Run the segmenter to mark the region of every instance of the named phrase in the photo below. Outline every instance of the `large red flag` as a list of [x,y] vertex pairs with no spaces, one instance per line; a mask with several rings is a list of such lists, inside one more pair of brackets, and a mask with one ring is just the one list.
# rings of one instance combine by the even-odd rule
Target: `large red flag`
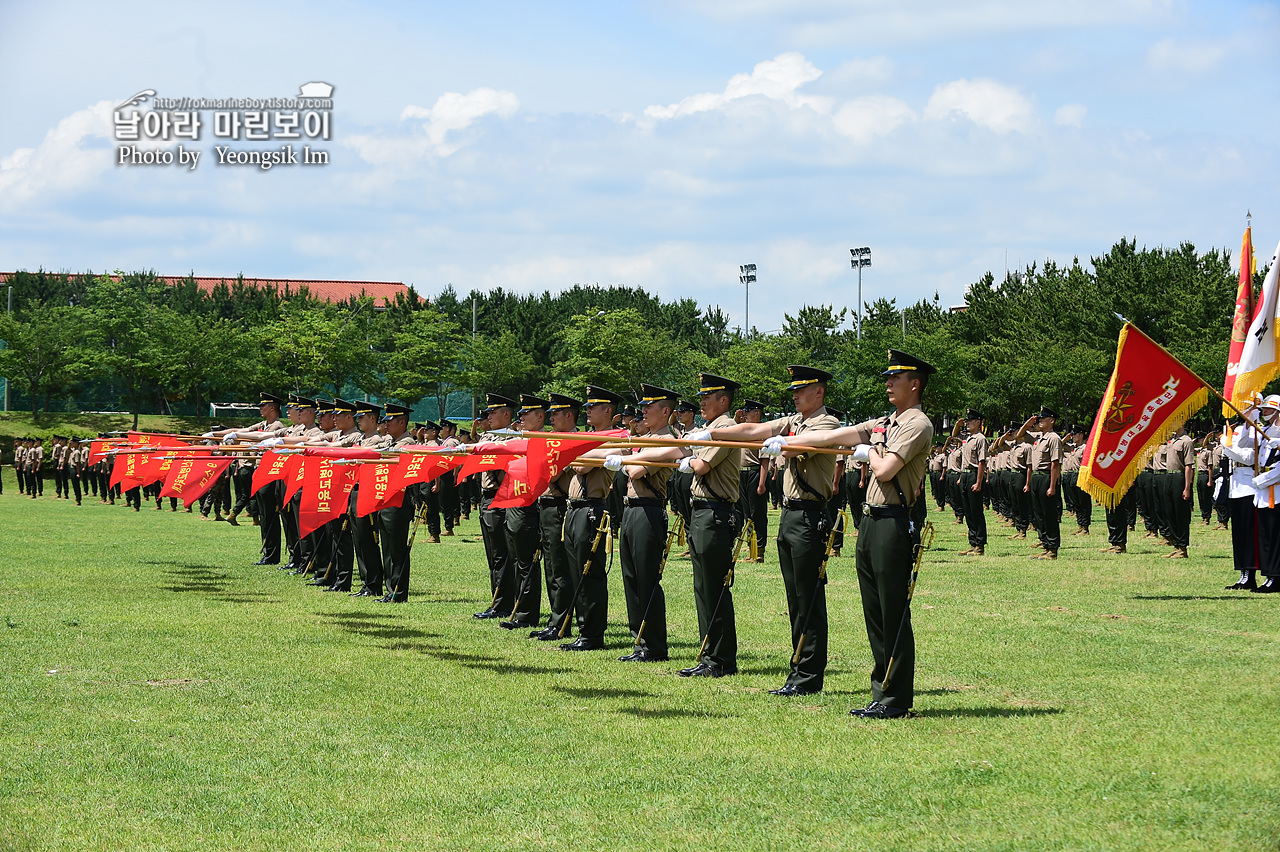
[[[490,506],[494,508],[508,508],[532,505],[546,490],[551,480],[557,476],[578,457],[603,445],[604,441],[593,441],[536,437],[528,440],[526,459],[513,461],[507,469],[507,474]],[[629,435],[629,430],[621,429],[597,433],[602,437],[625,437]]]
[[[285,474],[283,478],[286,485],[282,506],[287,506],[295,494],[302,486],[305,473],[304,458],[300,455],[295,455],[290,457],[285,467]],[[315,464],[314,460],[310,463]]]
[[179,497],[187,508],[209,490],[235,459],[227,457],[212,457],[208,458],[183,458],[174,461],[167,476],[160,497]]
[[1105,506],[1112,507],[1123,497],[1149,458],[1168,436],[1208,402],[1209,391],[1200,379],[1179,361],[1135,327],[1126,322],[1119,336],[1115,366],[1086,445],[1077,484]]
[[404,489],[393,489],[392,484],[396,476],[394,471],[396,463],[361,464],[358,479],[357,505],[356,509],[357,517],[363,517],[379,509],[402,506]]
[[308,459],[299,510],[299,536],[304,537],[324,524],[340,516],[347,509],[349,493],[355,485],[359,464],[335,464],[327,458]]
[[262,457],[253,475],[251,489],[251,494],[255,494],[268,482],[276,481],[284,478],[287,464],[293,456],[267,452]]
[[464,463],[468,456],[462,454],[448,455],[404,454],[401,458],[396,470],[397,476],[396,481],[392,487],[402,489],[412,484],[430,482]]
[[517,456],[524,455],[527,449],[528,441],[523,438],[504,442],[485,442],[475,445],[471,454],[458,469],[458,480],[460,481],[473,474],[483,471],[505,470]]
[[[1223,396],[1242,406],[1246,400],[1237,400],[1234,393],[1242,355],[1255,309],[1253,289],[1253,275],[1256,270],[1256,263],[1251,243],[1251,229],[1247,227],[1242,240],[1238,289],[1233,319],[1227,369],[1224,384]],[[1224,402],[1222,411],[1224,416],[1229,417],[1235,412]]]

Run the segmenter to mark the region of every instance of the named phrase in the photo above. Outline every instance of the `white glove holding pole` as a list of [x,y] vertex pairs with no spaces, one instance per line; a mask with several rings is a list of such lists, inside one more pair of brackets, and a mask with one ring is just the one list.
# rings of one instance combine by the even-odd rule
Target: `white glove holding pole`
[[223,439],[223,443],[235,443],[237,439],[237,432],[229,432]]
[[693,456],[687,456],[680,459],[678,467],[679,472],[684,473],[693,473],[692,464]]
[[611,455],[606,457],[603,466],[606,469],[610,471],[616,472],[621,470],[623,466],[623,459],[621,455]]
[[691,432],[684,436],[686,440],[701,441],[711,440],[711,432],[708,428]]
[[258,447],[264,448],[282,445],[284,442],[283,438],[276,437],[263,440],[256,445]]
[[761,455],[766,457],[777,458],[781,457],[786,446],[786,438],[783,436],[774,436],[767,439],[762,446]]
[[858,444],[853,450],[851,454],[851,458],[856,461],[867,461],[870,457],[872,448],[870,444]]
[[204,433],[201,437],[205,439],[210,439],[215,437],[215,433],[212,431]]

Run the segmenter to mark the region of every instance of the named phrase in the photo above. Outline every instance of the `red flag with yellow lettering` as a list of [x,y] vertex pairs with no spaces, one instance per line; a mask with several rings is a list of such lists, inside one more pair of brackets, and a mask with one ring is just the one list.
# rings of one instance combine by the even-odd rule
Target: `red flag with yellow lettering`
[[403,503],[404,489],[393,489],[392,485],[397,465],[393,462],[361,465],[358,477],[358,488],[356,512],[357,517],[363,517],[383,508],[399,507]]
[[[491,504],[492,508],[507,508],[529,506],[545,492],[551,480],[560,475],[567,466],[584,453],[602,446],[605,441],[593,441],[536,437],[528,440],[526,459],[514,460],[507,469],[507,474]],[[629,430],[621,429],[597,433],[602,437],[627,437]]]
[[177,497],[188,507],[208,491],[234,460],[228,457],[190,458],[174,459],[166,477],[164,486],[160,493],[160,497]]
[[1207,404],[1209,391],[1202,381],[1188,368],[1135,327],[1126,322],[1120,333],[1115,366],[1086,445],[1077,484],[1105,506],[1112,507],[1123,497],[1155,450],[1195,412]]
[[251,494],[255,494],[265,485],[269,482],[276,481],[284,478],[287,464],[293,456],[278,454],[274,452],[265,452],[253,474],[251,489]]
[[336,464],[328,458],[308,459],[299,507],[299,537],[305,537],[324,524],[338,517],[347,509],[349,495],[356,482],[360,464]]

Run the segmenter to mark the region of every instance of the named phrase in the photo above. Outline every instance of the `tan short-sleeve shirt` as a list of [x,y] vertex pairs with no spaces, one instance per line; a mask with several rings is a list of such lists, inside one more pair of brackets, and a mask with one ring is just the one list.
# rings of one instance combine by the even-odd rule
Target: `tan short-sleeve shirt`
[[[840,456],[826,453],[808,453],[791,459],[780,459],[779,463],[784,465],[783,492],[785,498],[799,500],[829,500],[833,495],[835,486],[834,477]],[[810,431],[826,431],[834,429],[840,425],[838,420],[822,407],[807,418],[798,413],[788,417],[775,419],[767,423],[773,436],[797,436]]]
[[[662,499],[666,496],[668,480],[675,471],[670,468],[648,468],[643,476],[638,478],[627,477],[626,496],[632,498],[649,498]],[[664,427],[649,434],[655,437],[674,437],[669,427]]]
[[874,453],[886,454],[891,452],[903,459],[904,465],[894,479],[883,483],[873,475],[869,477],[865,500],[870,505],[901,505],[903,501],[899,497],[899,486],[908,505],[913,503],[925,475],[929,452],[934,436],[933,424],[918,405],[901,412],[856,424],[857,443],[872,443]]
[[962,469],[966,471],[976,471],[980,463],[987,460],[987,438],[979,432],[969,435],[961,445],[961,459]]
[[1186,467],[1194,467],[1196,459],[1193,439],[1188,435],[1183,435],[1174,439],[1172,443],[1167,446],[1166,455],[1166,470],[1177,473],[1183,473]]
[[[706,462],[712,467],[705,476],[694,475],[690,493],[693,499],[703,500],[737,502],[740,490],[740,479],[739,472],[741,453],[740,449],[724,447],[696,447],[691,449],[694,457]],[[723,414],[705,428],[710,429],[727,428],[736,424],[729,414]]]

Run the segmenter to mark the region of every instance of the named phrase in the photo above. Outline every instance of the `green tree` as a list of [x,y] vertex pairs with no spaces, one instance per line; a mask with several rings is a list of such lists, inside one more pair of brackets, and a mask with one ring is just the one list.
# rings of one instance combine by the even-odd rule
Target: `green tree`
[[623,394],[636,390],[643,381],[678,390],[690,387],[697,372],[705,367],[709,359],[701,353],[695,353],[677,344],[665,330],[648,325],[639,311],[632,307],[613,311],[593,310],[571,317],[562,331],[567,356],[557,367],[554,376],[561,387],[574,388],[577,394],[588,384],[596,384]]
[[0,372],[25,390],[30,400],[33,415],[38,411],[40,399],[44,398],[46,411],[51,396],[56,395],[90,374],[92,331],[87,310],[68,306],[49,307],[38,305],[27,309],[23,318],[0,315],[0,338],[6,345],[0,352]]
[[514,333],[505,329],[493,338],[479,337],[465,347],[467,365],[461,376],[460,386],[476,396],[480,396],[487,392],[501,393],[514,397],[524,389],[535,370],[534,357],[521,349]]
[[440,413],[444,413],[447,396],[456,388],[462,377],[459,360],[462,349],[462,333],[458,325],[438,311],[429,308],[415,311],[409,321],[393,334],[393,348],[386,358],[385,387],[388,395],[411,405],[429,396],[436,399]]
[[96,360],[99,375],[109,376],[123,383],[135,430],[143,400],[165,375],[165,360],[162,337],[163,329],[176,322],[176,314],[164,305],[168,288],[153,275],[145,274],[126,275],[118,269],[115,276],[104,275],[94,278],[88,294],[100,347]]

